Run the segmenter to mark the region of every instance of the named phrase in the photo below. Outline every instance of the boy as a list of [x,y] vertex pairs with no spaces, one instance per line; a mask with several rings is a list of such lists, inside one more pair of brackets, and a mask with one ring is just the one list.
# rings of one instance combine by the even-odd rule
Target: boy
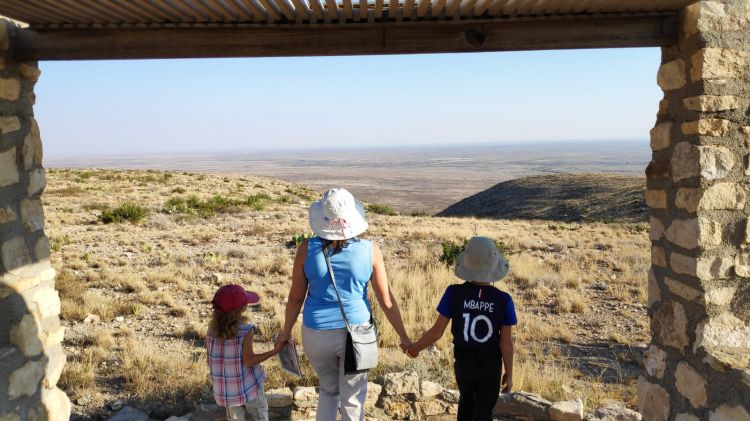
[[505,366],[505,373],[502,377],[502,393],[508,393],[512,390],[513,352],[512,328],[517,322],[513,301],[509,294],[490,285],[505,277],[509,270],[508,263],[497,250],[492,239],[485,237],[473,237],[468,242],[464,250],[458,258],[455,270],[456,276],[468,282],[448,286],[437,308],[439,315],[434,325],[413,345],[405,350],[412,357],[416,357],[420,351],[440,339],[450,320],[454,346],[454,369],[460,395],[457,421],[490,421],[501,387],[501,364]]

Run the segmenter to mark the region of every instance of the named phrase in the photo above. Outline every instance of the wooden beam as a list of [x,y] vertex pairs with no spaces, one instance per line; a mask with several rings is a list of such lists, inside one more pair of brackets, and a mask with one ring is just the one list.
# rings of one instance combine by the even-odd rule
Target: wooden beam
[[161,58],[256,57],[438,53],[589,48],[637,47],[674,45],[677,38],[677,17],[660,16],[547,19],[509,21],[473,20],[447,21],[356,23],[345,25],[274,25],[238,27],[194,28],[157,28],[22,29],[16,32],[13,42],[15,57],[18,61],[35,60],[136,59]]

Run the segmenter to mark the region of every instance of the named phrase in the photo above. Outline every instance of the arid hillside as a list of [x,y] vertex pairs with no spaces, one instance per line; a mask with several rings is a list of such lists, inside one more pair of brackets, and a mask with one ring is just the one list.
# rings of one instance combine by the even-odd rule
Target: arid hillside
[[598,221],[603,222],[643,222],[647,220],[648,210],[644,200],[645,177],[596,174],[556,174],[521,178],[500,183],[488,189],[455,203],[438,214],[440,216],[493,218],[500,219],[534,219],[573,222]]
[[[264,302],[248,315],[261,329],[259,349],[268,349],[282,319],[296,244],[308,232],[307,207],[319,194],[305,187],[258,176],[177,172],[50,169],[49,183],[43,198],[60,295],[68,361],[60,386],[71,396],[79,419],[103,420],[122,404],[140,408],[157,420],[192,411],[198,403],[211,401],[203,343],[213,293],[222,284],[239,283],[260,293]],[[649,339],[646,309],[646,274],[650,263],[646,223],[580,223],[382,215],[387,203],[369,207],[370,230],[365,235],[383,248],[392,289],[399,300],[409,332],[415,337],[434,323],[436,305],[446,286],[457,281],[446,263],[466,239],[476,234],[493,237],[503,248],[511,263],[511,275],[496,286],[510,292],[515,300],[520,324],[515,328],[516,352],[515,389],[538,393],[552,400],[582,398],[589,409],[613,398],[633,406],[636,379],[643,350]],[[414,370],[423,378],[454,388],[450,339],[447,335],[434,348],[411,361],[398,350],[396,336],[374,303],[383,348],[380,365],[371,375],[377,383],[385,372]],[[294,379],[282,373],[275,358],[264,364],[269,376],[268,388],[315,384],[312,369],[303,357],[304,378]]]

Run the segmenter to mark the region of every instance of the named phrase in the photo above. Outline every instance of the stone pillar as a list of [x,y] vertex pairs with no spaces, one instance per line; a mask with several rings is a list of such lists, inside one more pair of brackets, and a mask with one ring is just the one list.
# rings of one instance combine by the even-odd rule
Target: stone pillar
[[639,407],[646,421],[673,420],[750,421],[750,219],[750,28],[750,5],[747,0],[700,1],[683,10],[678,44],[662,49],[662,63],[656,79],[664,94],[651,135],[653,158],[648,167],[646,199],[651,211],[652,268],[649,277],[649,309],[651,320],[652,341],[644,357],[645,370],[638,382]]
[[49,262],[50,247],[43,230],[44,218],[40,196],[45,186],[45,174],[42,164],[42,148],[38,126],[33,117],[34,85],[40,74],[36,62],[19,63],[12,59],[12,34],[19,29],[11,22],[0,19],[0,421],[69,420],[70,403],[67,397],[56,385],[66,360],[61,344],[64,332],[59,320],[60,302],[54,283],[55,273]]

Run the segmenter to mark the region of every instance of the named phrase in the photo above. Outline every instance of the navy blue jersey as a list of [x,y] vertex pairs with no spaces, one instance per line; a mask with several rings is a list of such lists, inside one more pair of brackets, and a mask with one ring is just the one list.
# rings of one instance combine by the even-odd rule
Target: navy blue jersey
[[479,285],[466,282],[462,284],[452,285],[447,288],[437,308],[438,313],[452,320],[451,331],[453,335],[453,343],[458,348],[470,348],[480,351],[499,352],[500,330],[502,325],[517,325],[517,320],[513,300],[509,294],[500,290],[489,284]]

